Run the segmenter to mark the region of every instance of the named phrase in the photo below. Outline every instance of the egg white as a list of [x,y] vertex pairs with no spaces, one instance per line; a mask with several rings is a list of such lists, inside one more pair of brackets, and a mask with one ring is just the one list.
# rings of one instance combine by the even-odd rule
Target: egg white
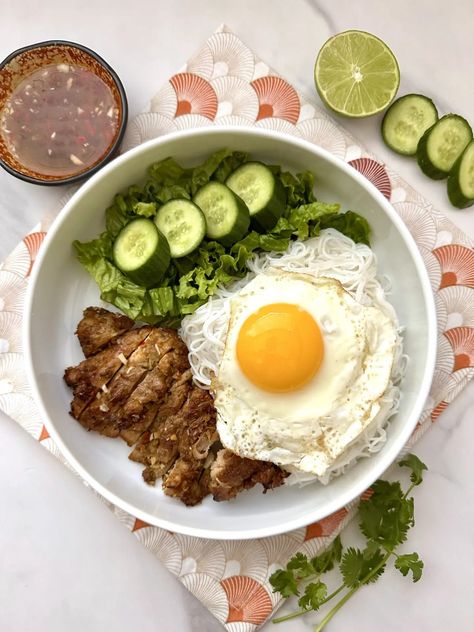
[[[380,409],[379,401],[389,382],[398,337],[396,321],[377,307],[360,304],[334,279],[270,269],[264,274],[258,275],[231,299],[231,313],[223,356],[217,376],[212,385],[217,413],[217,427],[222,444],[242,456],[274,462],[290,470],[322,476],[351,442],[370,424]],[[319,371],[304,387],[288,393],[271,393],[256,387],[241,371],[236,354],[236,346],[241,326],[249,316],[264,306],[275,302],[296,304],[307,311],[320,327],[324,343],[324,357]]]

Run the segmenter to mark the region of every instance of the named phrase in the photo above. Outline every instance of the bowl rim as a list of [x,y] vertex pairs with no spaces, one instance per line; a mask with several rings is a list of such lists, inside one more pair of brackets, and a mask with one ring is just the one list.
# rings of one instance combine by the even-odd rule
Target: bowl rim
[[[276,131],[249,127],[222,126],[218,127],[207,127],[173,132],[146,142],[128,151],[107,165],[75,192],[55,219],[46,236],[33,267],[25,298],[25,313],[22,332],[27,376],[35,401],[39,408],[46,428],[63,455],[77,473],[100,494],[113,504],[135,517],[149,524],[186,535],[210,539],[227,540],[245,540],[273,536],[301,528],[330,515],[351,503],[370,487],[396,460],[416,426],[429,393],[434,372],[437,347],[437,322],[434,297],[426,268],[415,241],[400,217],[390,203],[374,185],[346,162],[309,141]],[[170,141],[190,136],[199,137],[212,133],[220,136],[230,132],[240,132],[258,137],[271,137],[283,143],[290,143],[312,152],[344,171],[370,193],[382,207],[399,232],[413,259],[420,279],[422,293],[427,314],[428,350],[422,381],[414,404],[399,435],[377,468],[371,469],[361,477],[360,481],[328,503],[323,513],[317,507],[303,518],[292,518],[271,527],[259,527],[243,532],[236,530],[218,530],[206,527],[191,527],[160,518],[138,508],[109,490],[95,479],[76,459],[65,444],[49,415],[34,374],[31,347],[32,309],[35,297],[35,289],[43,261],[49,250],[49,246],[62,225],[73,211],[77,201],[89,192],[96,184],[118,166],[134,159],[152,147],[160,147]]]
[[0,154],[0,166],[4,168],[10,174],[28,183],[46,186],[57,186],[77,183],[93,175],[114,157],[115,153],[121,145],[125,133],[128,120],[128,102],[124,86],[118,74],[98,53],[84,45],[67,40],[52,39],[30,44],[17,49],[12,52],[0,62],[0,72],[14,59],[18,56],[28,51],[52,46],[76,48],[86,53],[98,62],[110,75],[117,88],[120,97],[122,114],[120,119],[118,132],[114,141],[109,147],[107,152],[98,163],[94,165],[90,168],[75,175],[70,176],[53,180],[45,180],[27,175],[10,166]]

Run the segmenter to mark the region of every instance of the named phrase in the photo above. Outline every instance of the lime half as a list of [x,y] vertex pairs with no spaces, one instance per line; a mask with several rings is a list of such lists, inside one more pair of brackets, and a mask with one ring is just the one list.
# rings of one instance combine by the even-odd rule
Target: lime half
[[400,76],[398,64],[392,52],[384,42],[372,34],[363,31],[349,30],[338,34],[329,39],[322,47],[316,60],[314,73],[316,88],[324,104],[337,113],[350,117],[363,117],[375,114],[385,109],[395,97],[399,86]]

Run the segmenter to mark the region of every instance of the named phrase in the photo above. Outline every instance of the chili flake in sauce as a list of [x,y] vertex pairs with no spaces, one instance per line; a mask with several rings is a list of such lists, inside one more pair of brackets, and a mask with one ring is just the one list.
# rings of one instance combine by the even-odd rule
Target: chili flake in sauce
[[0,131],[10,150],[24,166],[40,174],[64,177],[76,174],[89,168],[103,158],[119,133],[119,110],[111,90],[99,77],[86,68],[64,63],[46,66],[36,71],[23,80],[15,89],[0,114]]

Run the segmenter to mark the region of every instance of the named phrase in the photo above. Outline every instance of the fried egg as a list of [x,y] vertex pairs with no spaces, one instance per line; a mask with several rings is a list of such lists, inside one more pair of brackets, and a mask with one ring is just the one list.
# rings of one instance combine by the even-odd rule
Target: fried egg
[[229,322],[222,359],[212,386],[217,414],[217,427],[222,444],[243,457],[271,461],[289,470],[323,476],[339,456],[369,425],[380,409],[379,401],[389,383],[398,336],[398,325],[393,316],[382,311],[379,307],[359,303],[335,279],[269,269],[263,274],[259,274],[231,299]]

